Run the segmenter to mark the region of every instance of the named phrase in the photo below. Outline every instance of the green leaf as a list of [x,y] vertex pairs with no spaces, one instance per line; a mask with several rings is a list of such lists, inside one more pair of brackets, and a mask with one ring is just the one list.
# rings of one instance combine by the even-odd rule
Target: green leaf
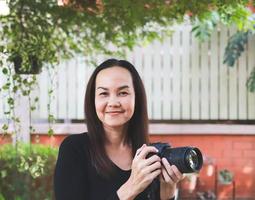
[[223,63],[228,65],[229,66],[233,67],[236,61],[241,55],[242,53],[245,49],[245,45],[247,44],[249,32],[243,32],[239,31],[233,35],[229,38],[228,43],[225,49],[224,55],[224,59]]
[[212,32],[215,28],[220,19],[219,16],[219,14],[215,11],[211,12],[209,12],[201,17],[201,18],[196,20],[196,22],[193,26],[191,31],[199,40],[203,42],[204,41],[208,40],[211,35]]
[[0,200],[6,200],[2,194],[0,194]]
[[5,90],[9,90],[10,86],[10,83],[7,83],[1,87],[3,88],[1,89]]
[[53,90],[51,88],[49,91],[48,89],[48,93],[50,96],[53,92]]
[[14,99],[10,97],[7,99],[7,103],[10,105],[14,105]]
[[20,123],[20,119],[17,117],[13,116],[12,119],[14,122],[19,123]]
[[23,90],[22,93],[23,96],[28,96],[30,93],[30,91],[28,90]]
[[32,111],[33,111],[37,108],[35,106],[31,106],[30,109]]
[[13,88],[13,92],[16,93],[18,91],[19,87],[15,85]]
[[[1,170],[0,173],[1,178],[5,178],[7,175],[7,170]],[[1,200],[1,196],[0,195],[0,200]]]
[[48,122],[54,122],[55,118],[54,119],[54,115],[50,114],[48,116]]
[[48,136],[52,136],[54,133],[54,131],[51,127],[48,131]]
[[2,70],[2,72],[4,75],[8,74],[8,69],[4,67]]
[[9,126],[6,124],[5,123],[2,127],[3,130],[6,131],[8,130]]
[[255,67],[254,67],[246,83],[247,86],[250,92],[255,92]]

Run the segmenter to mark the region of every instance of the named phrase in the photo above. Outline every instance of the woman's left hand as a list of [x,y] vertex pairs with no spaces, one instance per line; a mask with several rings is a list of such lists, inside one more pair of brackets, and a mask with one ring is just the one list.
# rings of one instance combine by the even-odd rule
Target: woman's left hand
[[160,199],[163,200],[168,200],[174,197],[175,195],[176,186],[179,181],[183,179],[184,176],[183,175],[178,169],[175,165],[170,165],[166,158],[162,158],[162,171],[160,177]]

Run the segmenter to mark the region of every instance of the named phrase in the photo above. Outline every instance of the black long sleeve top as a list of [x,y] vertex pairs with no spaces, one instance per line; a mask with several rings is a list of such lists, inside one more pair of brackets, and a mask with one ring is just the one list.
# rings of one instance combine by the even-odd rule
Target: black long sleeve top
[[[56,164],[54,176],[54,186],[55,196],[56,200],[119,200],[117,193],[117,191],[128,179],[131,173],[131,169],[126,171],[119,168],[115,165],[116,170],[115,176],[108,179],[104,178],[97,173],[96,169],[92,166],[89,155],[88,150],[88,137],[86,133],[67,136],[61,144],[59,150],[58,158]],[[158,181],[154,181],[154,190],[150,190],[151,186],[146,189],[135,198],[135,200],[159,200],[159,185]]]

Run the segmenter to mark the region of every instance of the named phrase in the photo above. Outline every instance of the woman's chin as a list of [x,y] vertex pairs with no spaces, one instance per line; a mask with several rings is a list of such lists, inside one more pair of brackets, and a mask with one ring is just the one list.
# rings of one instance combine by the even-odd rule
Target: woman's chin
[[116,122],[112,121],[110,122],[104,123],[104,127],[110,128],[114,128],[116,129],[119,128],[117,129],[122,128],[126,125],[126,122]]

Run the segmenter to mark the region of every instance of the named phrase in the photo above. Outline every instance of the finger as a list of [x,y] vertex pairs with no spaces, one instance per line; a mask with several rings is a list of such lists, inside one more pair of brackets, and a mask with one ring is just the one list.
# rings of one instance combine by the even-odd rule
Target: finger
[[162,177],[165,182],[172,184],[174,184],[174,182],[171,177],[170,175],[169,177],[169,175],[165,168],[162,168],[161,172],[162,170]]
[[178,169],[175,165],[172,165],[171,167],[174,173],[178,179],[178,180],[182,180],[184,177],[184,176]]
[[151,165],[153,163],[158,161],[159,163],[161,161],[160,157],[156,155],[154,155],[146,159],[145,164],[147,165]]
[[158,160],[158,162],[156,162],[148,166],[143,169],[144,173],[144,174],[148,174],[158,169],[161,169],[161,164]]
[[[146,173],[148,173],[156,169],[156,168],[153,168],[153,166],[156,166],[152,164],[159,163],[155,165],[157,166],[157,168],[162,168],[161,167],[161,159],[157,156],[155,155],[153,156],[149,159],[139,159],[139,158],[138,156],[136,160],[136,169],[141,170],[139,171],[143,171],[144,175]],[[150,166],[153,165],[151,168],[153,169],[151,170],[150,171]]]
[[162,159],[162,161],[163,165],[167,168],[171,167],[170,163],[168,161],[164,156]]
[[[179,171],[176,166],[174,167],[172,167],[166,159],[167,158],[163,158],[162,161],[164,168],[169,176],[173,181],[174,182],[178,182],[180,180],[175,172],[176,171],[177,174]],[[175,170],[174,172],[173,168],[175,168]],[[180,175],[179,173],[178,175]]]
[[175,165],[170,165],[166,158],[163,158],[162,161],[163,165],[165,168],[167,172],[175,182],[177,182],[183,179],[184,177],[184,176],[178,169]]
[[147,144],[143,144],[138,150],[137,148],[136,155],[137,156],[138,156],[142,150],[146,145]]
[[158,151],[155,147],[151,146],[145,146],[141,151],[138,156],[142,158],[146,158],[147,154],[150,153],[157,153]]
[[160,169],[156,169],[158,170],[155,170],[152,172],[146,177],[148,181],[152,182],[153,180],[161,174],[161,170]]

